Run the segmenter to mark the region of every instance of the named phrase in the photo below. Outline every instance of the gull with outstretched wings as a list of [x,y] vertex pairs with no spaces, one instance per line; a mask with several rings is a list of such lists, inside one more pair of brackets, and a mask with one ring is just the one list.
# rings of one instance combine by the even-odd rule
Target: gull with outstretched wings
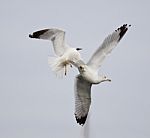
[[120,27],[111,34],[106,37],[103,42],[100,46],[95,52],[87,63],[86,65],[82,60],[78,60],[77,62],[71,62],[73,65],[77,67],[80,73],[80,74],[76,76],[75,81],[75,116],[77,123],[81,124],[79,125],[84,125],[88,114],[91,102],[91,88],[92,84],[98,84],[105,81],[112,81],[103,75],[99,75],[98,70],[106,56],[115,48],[118,43],[123,37],[131,25],[124,24],[124,25]]
[[61,74],[62,76],[63,72],[66,76],[67,71],[67,66],[71,66],[71,63],[68,61],[76,62],[76,61],[81,59],[80,55],[79,50],[81,50],[81,48],[73,48],[69,46],[69,45],[65,43],[65,31],[64,31],[60,29],[54,28],[50,28],[52,29],[45,29],[34,32],[32,33],[34,34],[29,34],[29,37],[32,38],[39,39],[50,40],[52,42],[55,54],[56,54],[56,57],[49,57],[48,63],[51,67],[54,72],[56,72],[56,74]]

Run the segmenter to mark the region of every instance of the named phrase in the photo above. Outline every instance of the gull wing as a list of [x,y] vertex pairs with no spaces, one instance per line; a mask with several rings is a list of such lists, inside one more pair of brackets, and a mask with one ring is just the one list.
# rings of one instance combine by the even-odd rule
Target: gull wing
[[75,61],[71,60],[68,61],[77,68],[78,68],[82,65],[86,65],[82,59],[80,57],[80,59]]
[[65,32],[62,30],[54,28],[50,28],[52,29],[45,29],[34,32],[32,33],[34,34],[29,34],[30,39],[31,38],[42,39],[47,40],[51,40],[53,44],[54,50],[56,54],[56,55],[60,56],[63,55],[65,48],[65,40],[64,42],[65,36]]
[[105,58],[107,55],[108,54],[114,49],[112,48],[115,48],[118,43],[122,38],[124,36],[128,29],[128,27],[132,26],[131,25],[127,26],[129,25],[125,24],[124,25],[120,27],[111,34],[106,37],[103,42],[100,46],[95,52],[90,59],[87,64],[89,66],[93,69],[96,70],[100,67],[102,62]]
[[79,125],[84,125],[85,122],[88,114],[91,102],[91,88],[92,84],[83,79],[84,78],[80,75],[78,75],[77,77],[76,75],[75,82],[75,116],[77,123],[81,124]]

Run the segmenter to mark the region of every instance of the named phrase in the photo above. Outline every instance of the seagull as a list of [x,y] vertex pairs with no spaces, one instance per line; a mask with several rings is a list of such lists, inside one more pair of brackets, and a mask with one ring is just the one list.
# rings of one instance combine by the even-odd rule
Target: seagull
[[75,62],[81,59],[81,57],[79,51],[80,50],[82,50],[82,48],[73,48],[69,46],[69,45],[65,43],[65,31],[64,31],[60,29],[54,28],[50,28],[52,29],[45,29],[34,32],[32,33],[34,34],[29,34],[29,37],[32,38],[39,39],[50,40],[52,42],[55,54],[56,54],[56,57],[49,57],[48,59],[48,63],[52,69],[55,73],[62,76],[63,72],[66,76],[67,72],[67,68],[68,66],[72,67],[71,63],[68,61],[72,61]]
[[73,65],[78,68],[80,74],[75,77],[75,116],[77,123],[78,123],[83,126],[85,124],[86,120],[89,110],[91,102],[91,90],[92,84],[98,84],[105,81],[111,81],[110,79],[103,75],[99,75],[98,70],[101,66],[102,62],[105,58],[116,46],[123,37],[131,25],[124,24],[116,30],[111,34],[106,37],[103,42],[100,46],[94,53],[90,59],[87,63],[86,65],[83,61],[84,60],[80,60],[76,62],[72,62]]

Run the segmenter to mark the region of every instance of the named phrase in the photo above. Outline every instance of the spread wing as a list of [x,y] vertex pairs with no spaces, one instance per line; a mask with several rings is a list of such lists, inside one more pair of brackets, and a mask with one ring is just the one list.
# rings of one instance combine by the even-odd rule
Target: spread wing
[[87,64],[88,65],[92,68],[96,70],[100,67],[102,62],[105,58],[107,55],[108,54],[114,49],[112,48],[115,48],[118,43],[122,38],[124,36],[128,29],[128,27],[132,26],[131,25],[127,26],[129,25],[125,24],[116,30],[111,34],[106,37],[101,45],[95,52],[90,59]]
[[54,50],[56,54],[56,55],[60,56],[63,55],[65,48],[65,40],[64,42],[65,36],[65,32],[62,30],[53,28],[51,29],[45,29],[34,32],[32,33],[34,34],[29,34],[29,37],[32,38],[40,39],[51,40],[53,44]]
[[78,75],[77,77],[76,75],[75,82],[75,116],[77,123],[81,124],[79,125],[84,125],[85,122],[88,114],[91,102],[91,88],[92,84],[83,79],[84,78],[80,75]]

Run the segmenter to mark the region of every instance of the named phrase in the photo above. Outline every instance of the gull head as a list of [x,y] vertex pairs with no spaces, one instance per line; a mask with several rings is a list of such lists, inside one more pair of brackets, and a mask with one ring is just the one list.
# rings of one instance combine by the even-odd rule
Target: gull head
[[111,82],[111,79],[108,78],[104,75],[100,76],[99,77],[100,84],[102,82],[107,81]]

